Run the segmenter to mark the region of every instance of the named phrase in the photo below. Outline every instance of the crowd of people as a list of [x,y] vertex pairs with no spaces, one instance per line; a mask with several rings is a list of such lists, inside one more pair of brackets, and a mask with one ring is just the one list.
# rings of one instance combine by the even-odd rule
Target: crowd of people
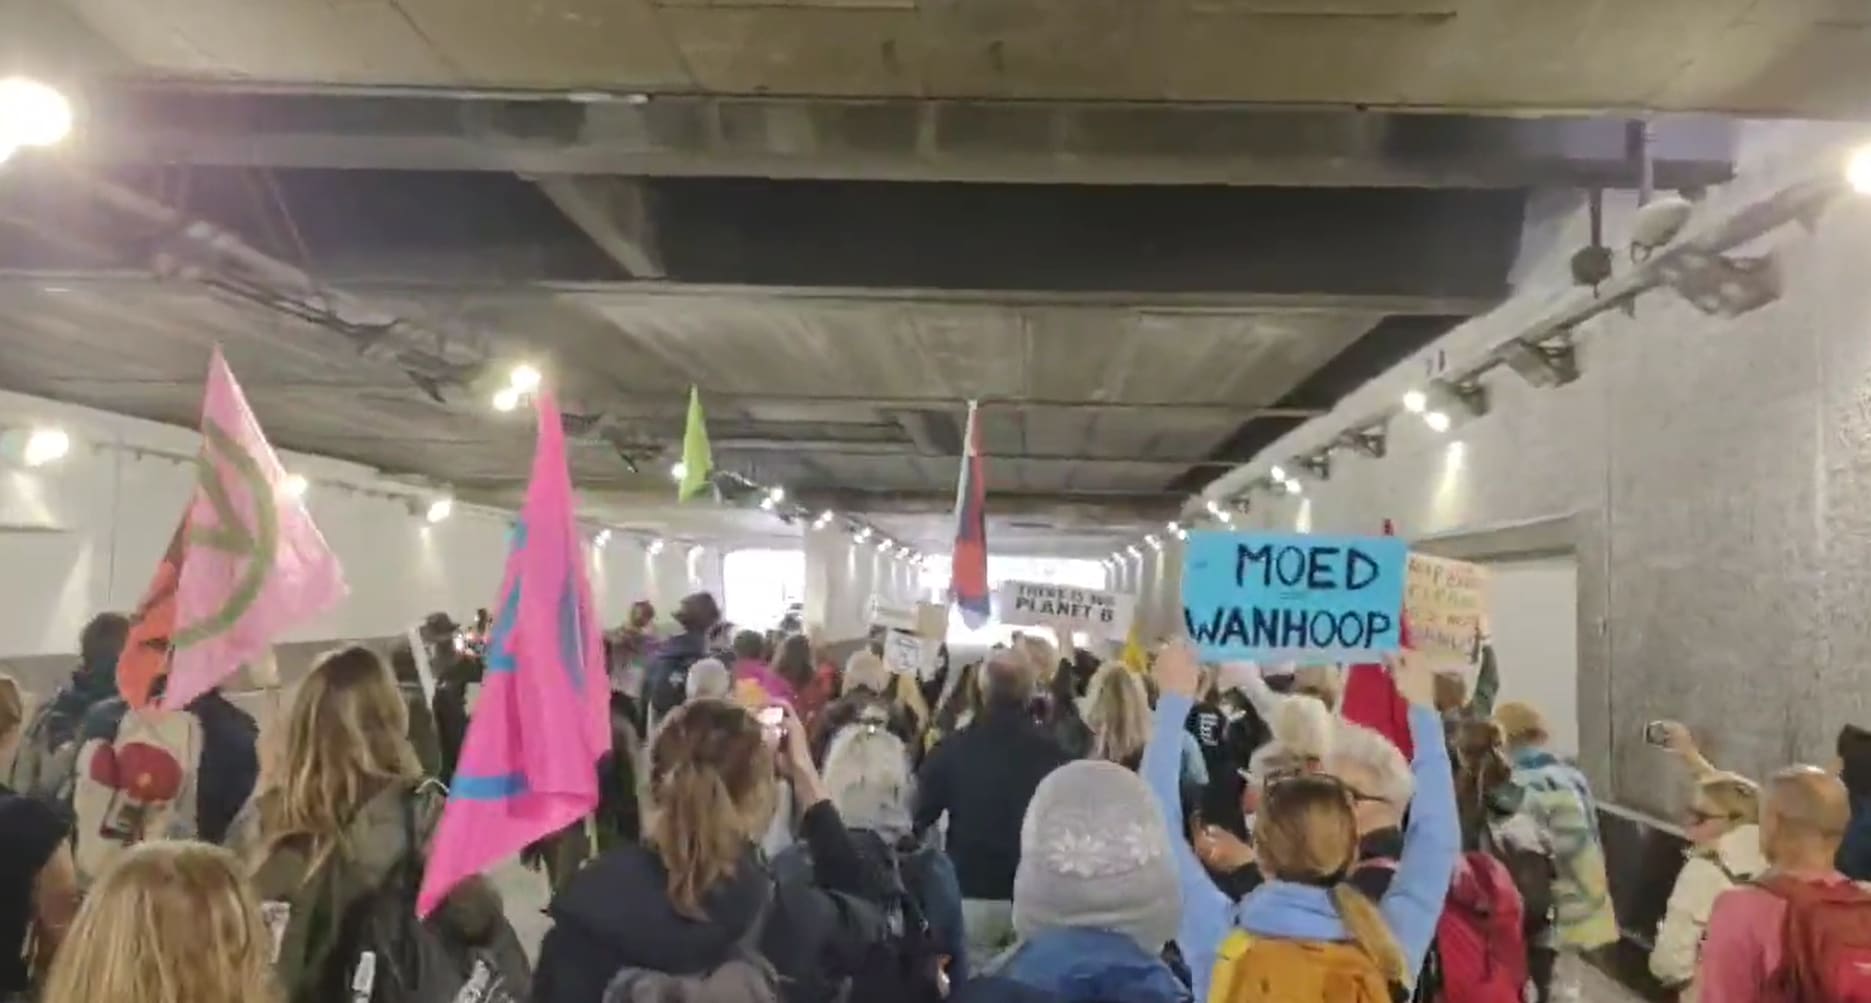
[[[1037,633],[952,665],[946,648],[922,674],[892,672],[877,638],[837,651],[796,630],[734,630],[709,594],[683,599],[665,635],[648,603],[608,637],[613,748],[600,762],[597,811],[526,851],[551,883],[550,928],[530,961],[490,880],[468,880],[420,924],[412,902],[479,686],[485,617],[469,629],[438,613],[386,661],[364,646],[321,656],[269,733],[216,691],[173,713],[128,712],[113,681],[128,622],[107,614],[86,627],[71,680],[30,714],[19,685],[0,675],[0,760],[12,763],[0,792],[0,999],[64,1003],[662,1003],[809,1003],[882,999],[974,1003],[1548,1002],[1576,994],[1563,960],[1619,939],[1592,791],[1579,769],[1557,753],[1538,707],[1496,701],[1500,673],[1484,636],[1465,672],[1437,671],[1408,653],[1379,667],[1203,665],[1186,642],[1165,643],[1145,667],[1058,649]],[[1685,726],[1659,721],[1654,740],[1685,764],[1690,851],[1654,940],[1651,969],[1671,991],[1701,1003],[1852,1003],[1871,999],[1871,861],[1871,733],[1846,728],[1834,769],[1793,766],[1758,784],[1708,763]],[[1386,714],[1365,716],[1374,679]]]

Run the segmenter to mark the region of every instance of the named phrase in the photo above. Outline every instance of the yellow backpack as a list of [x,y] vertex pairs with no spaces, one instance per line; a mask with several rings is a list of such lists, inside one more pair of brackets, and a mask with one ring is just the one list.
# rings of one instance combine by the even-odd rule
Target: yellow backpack
[[1351,944],[1257,938],[1237,928],[1222,945],[1214,971],[1208,1003],[1392,1003],[1390,986],[1374,961],[1361,948]]

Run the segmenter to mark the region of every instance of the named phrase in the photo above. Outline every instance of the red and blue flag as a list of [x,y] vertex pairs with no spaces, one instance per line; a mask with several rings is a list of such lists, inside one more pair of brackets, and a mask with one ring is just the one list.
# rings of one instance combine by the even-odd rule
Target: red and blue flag
[[987,545],[985,507],[985,474],[980,439],[977,402],[970,401],[965,434],[964,455],[958,480],[956,508],[956,533],[951,566],[951,597],[969,629],[981,629],[991,616],[987,566]]

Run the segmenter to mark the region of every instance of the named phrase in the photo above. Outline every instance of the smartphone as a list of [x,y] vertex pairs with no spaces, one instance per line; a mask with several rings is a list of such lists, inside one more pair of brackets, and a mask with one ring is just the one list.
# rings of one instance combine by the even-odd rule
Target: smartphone
[[778,745],[785,732],[785,711],[783,707],[777,706],[770,706],[761,709],[756,713],[756,717],[769,744]]
[[1647,744],[1661,748],[1667,748],[1669,741],[1669,730],[1665,721],[1651,721],[1644,726],[1644,740]]

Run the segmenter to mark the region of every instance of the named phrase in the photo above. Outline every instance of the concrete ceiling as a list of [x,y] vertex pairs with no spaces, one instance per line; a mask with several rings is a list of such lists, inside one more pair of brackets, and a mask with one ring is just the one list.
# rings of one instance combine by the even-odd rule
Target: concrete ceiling
[[1671,109],[1770,115],[1848,116],[1864,112],[1871,74],[1871,12],[1854,0],[1116,0],[361,0],[6,0],[8,35],[52,70],[78,67],[189,79],[297,84],[646,93],[1294,103],[1488,110]]
[[0,387],[192,426],[209,345],[222,343],[275,441],[502,504],[517,500],[530,443],[525,421],[487,406],[507,364],[544,363],[567,403],[577,479],[592,518],[667,535],[755,543],[797,536],[743,487],[720,508],[673,507],[668,472],[689,386],[702,389],[720,465],[748,484],[781,485],[808,511],[835,508],[927,549],[944,545],[966,399],[983,400],[995,549],[1098,554],[1171,516],[1182,497],[1507,293],[1531,191],[1637,187],[1645,152],[1659,187],[1697,189],[1732,176],[1733,125],[1719,116],[1598,117],[1603,108],[1852,115],[1871,91],[1871,26],[1857,5],[1816,0],[1305,0],[73,0],[0,0],[0,66],[39,70],[79,96],[80,132],[59,151],[18,157],[0,172]]

